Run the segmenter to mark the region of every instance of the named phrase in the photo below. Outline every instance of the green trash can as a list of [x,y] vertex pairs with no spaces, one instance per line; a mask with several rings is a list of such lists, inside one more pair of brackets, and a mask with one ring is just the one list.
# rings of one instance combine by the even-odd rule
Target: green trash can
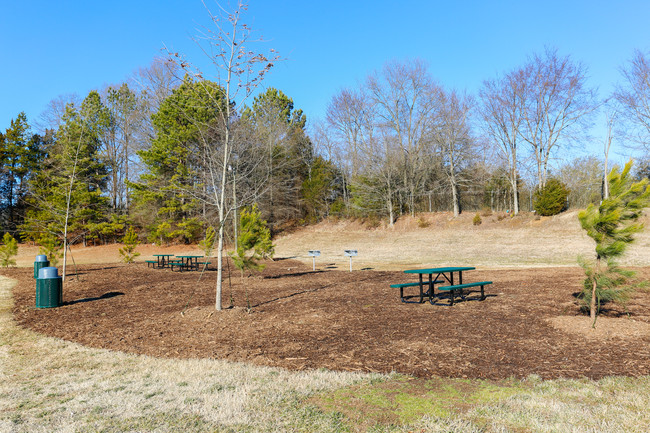
[[37,255],[34,264],[34,279],[38,279],[38,274],[40,269],[45,267],[49,267],[50,263],[46,255]]
[[58,271],[56,267],[44,267],[39,270],[38,277],[36,281],[36,308],[48,308],[59,307],[62,303],[62,278],[58,275]]

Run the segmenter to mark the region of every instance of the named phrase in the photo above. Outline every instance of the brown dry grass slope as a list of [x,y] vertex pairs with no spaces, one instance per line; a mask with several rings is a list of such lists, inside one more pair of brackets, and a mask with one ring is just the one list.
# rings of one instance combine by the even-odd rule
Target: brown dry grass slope
[[[331,220],[276,238],[276,257],[293,257],[311,263],[311,259],[307,254],[307,250],[320,250],[322,254],[317,260],[317,267],[332,265],[344,269],[348,264],[348,260],[344,255],[344,249],[357,249],[360,255],[352,260],[355,269],[368,267],[385,270],[398,270],[410,267],[444,265],[471,265],[484,268],[499,268],[557,266],[577,266],[577,255],[589,258],[594,254],[594,243],[580,227],[577,217],[577,211],[569,211],[553,217],[537,217],[532,214],[523,214],[514,218],[505,214],[481,215],[483,223],[475,227],[472,223],[475,213],[466,213],[456,218],[447,213],[420,214],[416,218],[405,216],[399,219],[393,228],[382,225],[376,229],[360,222],[340,221]],[[650,231],[641,233],[622,261],[625,266],[648,266],[650,262]],[[648,222],[650,218],[646,215],[643,221]]]

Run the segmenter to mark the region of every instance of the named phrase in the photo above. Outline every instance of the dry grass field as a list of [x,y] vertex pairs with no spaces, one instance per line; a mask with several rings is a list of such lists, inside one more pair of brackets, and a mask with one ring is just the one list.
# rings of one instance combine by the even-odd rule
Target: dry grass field
[[[387,270],[398,270],[425,265],[442,265],[465,264],[485,268],[498,268],[556,266],[577,266],[576,256],[592,257],[594,253],[594,242],[580,229],[576,210],[551,217],[539,217],[525,213],[515,217],[502,213],[481,216],[482,222],[479,226],[472,225],[473,213],[465,213],[455,219],[451,213],[422,214],[415,218],[408,216],[400,218],[391,229],[382,224],[378,229],[364,222],[332,221],[324,222],[278,238],[275,242],[277,255],[283,257],[294,257],[312,263],[307,254],[308,250],[320,250],[323,255],[316,260],[322,265],[329,264],[344,268],[349,265],[343,253],[345,249],[357,249],[360,255],[353,259],[353,267]],[[650,266],[650,230],[638,236],[622,263],[629,266]],[[650,222],[650,218],[646,215],[644,223]]]
[[[0,276],[0,432],[285,432],[650,432],[650,377],[613,376],[593,381],[585,378],[544,380],[533,374],[523,378],[488,380],[435,377],[422,378],[397,374],[338,372],[322,369],[295,371],[213,359],[169,359],[87,347],[63,339],[47,337],[18,326],[13,316],[15,280]],[[530,215],[512,218],[501,215],[482,216],[483,225],[472,226],[473,214],[454,219],[445,214],[425,215],[421,219],[402,218],[394,228],[370,228],[360,222],[327,222],[277,238],[277,257],[294,257],[311,265],[306,250],[321,249],[317,267],[344,270],[349,266],[342,249],[359,249],[359,255],[353,262],[354,269],[399,270],[408,267],[450,264],[474,265],[482,269],[575,266],[577,254],[591,255],[592,242],[581,233],[574,212],[540,220]],[[113,263],[119,260],[116,246],[73,249],[76,263]],[[644,232],[626,259],[626,264],[647,268],[650,258],[650,236]],[[141,261],[162,250],[174,254],[194,250],[186,246],[155,247],[140,245]],[[19,260],[20,266],[31,266],[37,248],[21,246]],[[567,324],[555,323],[558,329]]]

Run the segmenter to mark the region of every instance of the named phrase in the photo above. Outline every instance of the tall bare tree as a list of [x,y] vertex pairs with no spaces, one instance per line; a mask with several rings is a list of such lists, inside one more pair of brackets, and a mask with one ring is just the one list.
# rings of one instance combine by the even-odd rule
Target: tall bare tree
[[439,119],[434,130],[434,141],[439,148],[444,169],[452,195],[452,204],[454,216],[458,216],[461,212],[460,199],[460,193],[461,173],[471,159],[474,144],[470,130],[470,113],[473,107],[473,99],[466,95],[458,95],[456,91],[442,93],[439,99],[438,115]]
[[518,147],[520,139],[519,132],[523,122],[524,82],[522,75],[524,71],[518,70],[496,79],[484,82],[480,94],[482,104],[480,110],[483,122],[483,127],[491,141],[496,144],[501,157],[506,160],[508,168],[508,178],[512,191],[513,209],[516,216],[519,212],[519,200],[518,181],[519,177],[518,164]]
[[546,183],[550,156],[561,147],[578,139],[588,126],[589,116],[597,107],[595,90],[588,87],[587,82],[586,69],[582,64],[575,62],[568,56],[560,56],[555,49],[546,49],[543,55],[535,54],[522,69],[521,73],[516,74],[525,82],[521,83],[524,93],[523,120],[520,134],[524,141],[528,143],[534,156],[537,167],[538,188],[544,187]]
[[372,149],[375,132],[375,114],[374,109],[367,96],[362,89],[357,91],[349,89],[343,89],[333,97],[327,108],[326,117],[327,130],[331,131],[328,135],[329,145],[329,153],[334,157],[342,171],[344,183],[343,187],[344,201],[348,212],[350,207],[349,192],[349,186],[352,180],[367,168],[365,164],[370,161],[364,157],[364,151]]
[[381,72],[372,75],[367,79],[366,86],[370,99],[374,104],[379,122],[378,127],[385,141],[395,146],[402,159],[402,171],[403,183],[407,191],[408,208],[412,215],[415,215],[417,194],[422,190],[427,177],[427,169],[430,165],[428,160],[424,157],[430,138],[431,131],[435,122],[438,97],[440,89],[430,75],[424,62],[419,59],[405,62],[388,62]]
[[[272,48],[268,56],[250,49],[248,45],[255,42],[251,28],[244,22],[243,17],[247,9],[247,4],[240,0],[233,10],[228,10],[217,3],[217,12],[213,12],[207,5],[203,3],[211,21],[211,26],[205,28],[194,40],[213,64],[212,74],[214,81],[222,87],[224,97],[226,102],[218,114],[219,122],[216,126],[218,134],[204,135],[206,158],[206,174],[204,178],[208,185],[204,190],[208,193],[203,198],[208,205],[216,209],[217,245],[217,281],[215,307],[218,311],[222,309],[222,288],[224,233],[226,221],[232,210],[232,204],[227,200],[230,196],[229,169],[236,139],[233,123],[236,118],[234,103],[242,105],[263,80],[266,74],[280,58]],[[203,80],[203,72],[195,67],[180,54],[170,52],[170,57],[189,73],[198,78]]]
[[630,127],[626,136],[646,150],[646,152],[650,152],[650,60],[644,52],[637,50],[626,67],[622,68],[621,72],[623,76],[623,83],[618,86],[614,94],[614,96],[620,105],[627,121]]

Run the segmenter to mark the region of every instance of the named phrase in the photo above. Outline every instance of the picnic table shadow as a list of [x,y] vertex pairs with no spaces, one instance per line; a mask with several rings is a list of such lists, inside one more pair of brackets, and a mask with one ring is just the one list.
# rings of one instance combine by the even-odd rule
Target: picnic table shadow
[[[454,305],[461,303],[468,302],[477,301],[481,301],[480,292],[470,292],[470,294],[464,298],[454,297]],[[452,295],[448,293],[441,294],[439,293],[433,296],[438,300],[431,305],[434,305],[452,307],[448,301]],[[499,295],[493,294],[485,294],[484,299],[493,297],[497,297]],[[473,293],[477,293],[477,296],[472,296]],[[445,301],[444,303],[437,301]]]
[[90,302],[102,300],[125,295],[125,293],[121,292],[108,292],[96,297],[84,298],[76,300],[65,302],[64,301],[63,305],[72,305],[80,303]]

